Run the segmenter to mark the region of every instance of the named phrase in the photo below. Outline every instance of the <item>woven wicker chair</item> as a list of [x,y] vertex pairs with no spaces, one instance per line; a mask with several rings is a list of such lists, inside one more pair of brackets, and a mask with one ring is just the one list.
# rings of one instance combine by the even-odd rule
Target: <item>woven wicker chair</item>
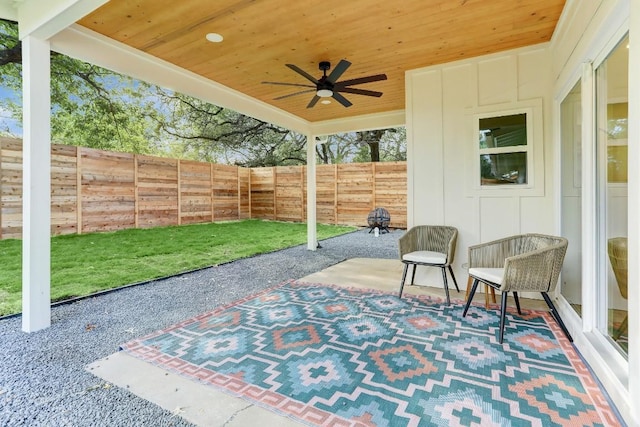
[[455,283],[456,291],[460,292],[451,265],[454,259],[458,231],[456,228],[448,226],[423,225],[413,227],[404,234],[399,240],[399,253],[401,261],[405,264],[399,293],[401,298],[409,265],[413,266],[411,281],[412,286],[414,283],[416,265],[431,266],[442,268],[442,273],[447,304],[450,304],[450,299],[446,271],[447,267]]
[[521,314],[518,292],[540,292],[551,311],[552,315],[570,341],[573,340],[547,293],[555,290],[569,241],[564,238],[539,234],[524,234],[501,239],[494,241],[469,247],[469,274],[473,279],[473,285],[462,316],[466,316],[479,282],[483,283],[500,291],[502,295],[499,341],[503,343],[507,297],[509,292],[513,293],[518,313]]
[[[608,240],[608,254],[621,296],[625,299],[627,299],[628,282],[628,250],[627,252],[628,241],[626,237],[616,237]],[[621,324],[613,331],[612,338],[617,341],[628,328],[628,316],[625,317]]]

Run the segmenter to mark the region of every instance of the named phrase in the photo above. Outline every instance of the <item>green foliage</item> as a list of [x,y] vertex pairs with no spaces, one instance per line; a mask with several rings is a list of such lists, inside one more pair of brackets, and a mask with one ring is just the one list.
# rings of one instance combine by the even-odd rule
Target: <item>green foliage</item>
[[[109,233],[58,236],[51,238],[51,301],[57,301],[156,278],[168,276],[203,267],[216,265],[238,259],[282,249],[306,242],[306,224],[251,220],[240,221],[126,230]],[[0,240],[0,307],[0,316],[21,311],[21,241],[13,239]],[[318,238],[323,239],[353,231],[354,227],[333,226],[318,224]]]

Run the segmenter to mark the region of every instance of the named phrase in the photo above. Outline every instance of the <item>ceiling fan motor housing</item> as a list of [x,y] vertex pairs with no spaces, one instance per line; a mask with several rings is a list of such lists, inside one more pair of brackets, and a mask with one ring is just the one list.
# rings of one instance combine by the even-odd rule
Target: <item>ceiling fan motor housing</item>
[[324,74],[318,79],[293,64],[284,64],[289,68],[306,79],[314,85],[296,83],[274,82],[264,82],[262,83],[290,86],[309,88],[294,93],[281,96],[273,99],[282,99],[304,93],[316,92],[306,108],[312,108],[322,98],[332,97],[339,103],[345,107],[349,107],[353,104],[341,94],[341,92],[366,96],[378,97],[382,96],[382,92],[350,87],[353,86],[387,79],[386,74],[380,74],[338,81],[343,74],[348,69],[351,63],[343,58],[328,76],[327,72],[331,67],[330,61],[323,61],[319,62],[319,68]]

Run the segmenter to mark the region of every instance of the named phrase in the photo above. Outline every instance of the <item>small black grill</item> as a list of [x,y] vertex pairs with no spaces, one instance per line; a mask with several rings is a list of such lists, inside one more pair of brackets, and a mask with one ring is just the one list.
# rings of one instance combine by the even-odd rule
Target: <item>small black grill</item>
[[384,231],[389,232],[390,216],[389,212],[385,208],[379,207],[371,211],[368,215],[367,221],[370,228],[369,234],[377,227],[381,232]]

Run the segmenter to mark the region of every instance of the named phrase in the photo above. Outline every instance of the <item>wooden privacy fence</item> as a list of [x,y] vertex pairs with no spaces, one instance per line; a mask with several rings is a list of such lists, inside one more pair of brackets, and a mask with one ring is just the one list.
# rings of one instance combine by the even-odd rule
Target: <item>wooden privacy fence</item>
[[[385,207],[389,211],[391,218],[390,227],[406,228],[406,162],[385,162],[383,163],[359,163],[316,166],[316,209],[317,221],[321,223],[366,226],[368,213],[377,206]],[[306,217],[306,166],[287,166],[289,167],[251,168],[250,186],[251,190],[251,217],[287,221],[304,221]]]
[[[102,151],[88,148],[53,144],[51,148],[51,224],[54,235],[196,223],[253,218],[300,222],[306,221],[306,166],[248,168],[158,157]],[[391,215],[391,227],[406,228],[406,162],[317,165],[317,220],[322,223],[366,226],[368,212],[378,206],[386,207]],[[0,238],[20,238],[22,231],[22,140],[0,138]]]

